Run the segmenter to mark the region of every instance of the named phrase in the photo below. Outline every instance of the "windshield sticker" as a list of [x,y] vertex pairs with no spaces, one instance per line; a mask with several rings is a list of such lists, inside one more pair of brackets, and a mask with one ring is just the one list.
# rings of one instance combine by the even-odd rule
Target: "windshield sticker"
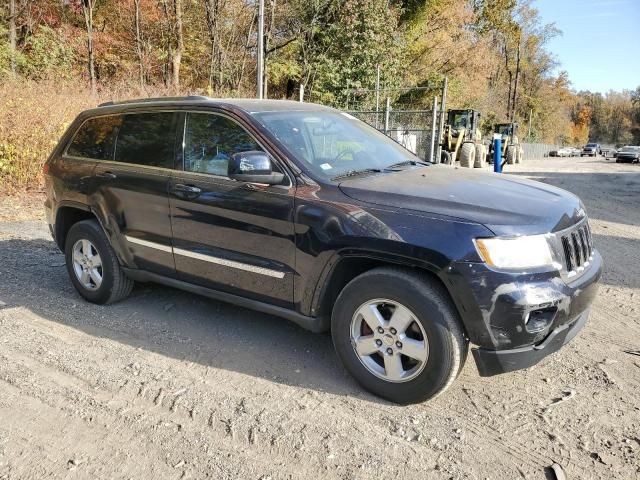
[[332,167],[331,165],[327,163],[324,163],[320,165],[320,168],[324,169],[322,170],[327,170],[332,169]]

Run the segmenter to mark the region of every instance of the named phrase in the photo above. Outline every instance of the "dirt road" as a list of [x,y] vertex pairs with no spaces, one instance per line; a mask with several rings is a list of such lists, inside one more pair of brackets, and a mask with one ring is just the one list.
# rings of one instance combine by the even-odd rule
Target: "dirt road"
[[[640,477],[640,182],[640,167],[600,159],[552,158],[506,167],[509,173],[535,178],[570,190],[582,198],[590,215],[596,243],[607,263],[603,283],[588,326],[567,348],[532,369],[487,379],[480,378],[471,359],[450,391],[432,402],[408,407],[394,406],[364,392],[346,375],[335,357],[329,336],[310,334],[283,320],[156,285],[138,285],[129,299],[113,306],[94,306],[80,299],[68,280],[61,255],[52,242],[42,218],[23,219],[38,211],[26,207],[0,215],[0,479],[85,478],[240,478],[244,479],[319,478],[371,478],[536,479],[553,478],[547,468],[554,463],[562,465],[569,479],[631,479]],[[4,210],[13,208],[8,201],[0,202]]]

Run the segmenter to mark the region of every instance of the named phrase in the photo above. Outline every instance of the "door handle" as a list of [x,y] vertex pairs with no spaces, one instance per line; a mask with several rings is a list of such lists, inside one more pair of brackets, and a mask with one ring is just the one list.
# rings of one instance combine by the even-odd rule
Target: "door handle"
[[104,172],[96,174],[96,177],[107,180],[113,180],[117,178],[117,175],[111,172]]
[[177,193],[184,193],[193,195],[197,195],[201,193],[202,191],[200,188],[195,186],[182,184],[176,184],[172,187],[171,191]]

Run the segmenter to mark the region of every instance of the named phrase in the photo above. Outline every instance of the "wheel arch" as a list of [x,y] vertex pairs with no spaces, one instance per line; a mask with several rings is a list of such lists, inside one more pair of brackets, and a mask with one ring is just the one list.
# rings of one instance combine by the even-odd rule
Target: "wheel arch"
[[[54,231],[54,238],[60,250],[64,252],[66,238],[70,228],[77,223],[84,220],[95,220],[109,240],[111,237],[105,226],[97,213],[90,207],[84,204],[73,202],[64,202],[59,205],[56,211]],[[122,264],[122,258],[116,249],[116,255]]]
[[98,220],[96,216],[87,205],[71,202],[67,202],[59,205],[56,211],[54,227],[54,238],[60,250],[64,251],[67,233],[72,226],[80,221],[93,219]]
[[[433,264],[423,261],[386,253],[374,252],[345,252],[337,255],[320,280],[321,287],[316,289],[311,308],[312,314],[322,319],[324,330],[329,330],[333,306],[339,294],[349,282],[358,276],[373,269],[383,267],[396,267],[420,275],[427,276],[440,284],[451,300],[458,313],[462,317],[456,296],[452,294],[449,287],[440,275],[441,268]],[[465,322],[462,322],[461,327],[466,334]]]

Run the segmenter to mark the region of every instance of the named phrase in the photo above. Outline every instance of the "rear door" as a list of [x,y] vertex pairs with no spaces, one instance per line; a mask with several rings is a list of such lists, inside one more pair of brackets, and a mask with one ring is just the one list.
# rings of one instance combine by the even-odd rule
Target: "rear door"
[[177,112],[155,111],[151,112],[123,114],[116,117],[119,124],[115,144],[113,160],[97,162],[94,177],[93,204],[99,208],[112,238],[129,265],[160,274],[174,276],[175,270],[171,242],[172,236],[167,188],[170,176],[175,163],[177,126],[180,116]]
[[54,161],[51,174],[62,181],[56,182],[55,188],[59,193],[59,198],[65,201],[71,201],[86,204],[88,191],[97,161],[102,160],[112,160],[116,134],[119,123],[118,118],[111,116],[101,116],[88,119],[79,127],[62,156],[62,161]]
[[292,304],[295,254],[294,231],[292,218],[295,188],[287,176],[282,185],[272,186],[246,183],[233,180],[227,177],[227,163],[232,154],[244,151],[262,150],[261,146],[251,134],[235,120],[223,114],[204,112],[191,112],[186,114],[183,147],[184,164],[182,171],[176,171],[169,186],[176,268],[180,277],[189,282],[284,306]]

